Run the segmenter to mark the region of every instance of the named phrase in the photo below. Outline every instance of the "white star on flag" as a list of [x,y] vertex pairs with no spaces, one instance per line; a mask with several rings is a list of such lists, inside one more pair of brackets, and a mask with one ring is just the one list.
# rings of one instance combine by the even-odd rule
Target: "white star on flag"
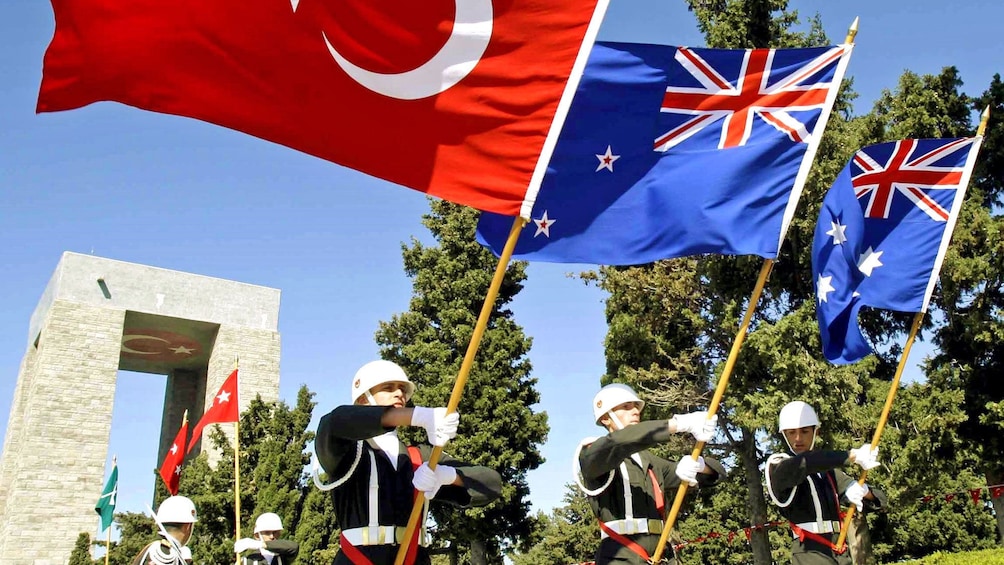
[[836,222],[831,222],[831,230],[824,233],[833,238],[833,245],[839,245],[847,241],[846,234],[845,236],[846,225],[842,225]]
[[176,443],[174,445],[173,443],[170,449],[170,453],[173,455],[177,453],[178,449],[178,447]]
[[177,347],[169,348],[171,350],[176,354],[180,354],[191,355],[194,350],[186,347],[182,345]]
[[179,475],[180,477],[182,467],[180,466],[182,465],[177,465],[175,469],[174,474]]
[[595,154],[599,161],[599,165],[597,167],[595,172],[599,172],[601,170],[606,169],[613,173],[613,162],[620,158],[620,155],[616,155],[612,154],[612,150],[609,144],[604,154]]
[[221,391],[216,398],[219,404],[224,404],[222,403],[228,402],[231,394],[229,391]]
[[867,250],[860,256],[858,263],[858,269],[867,276],[871,276],[874,269],[883,265],[880,260],[880,258],[884,252],[880,251],[876,252],[870,245]]
[[556,222],[556,220],[548,218],[547,211],[545,210],[542,217],[538,220],[539,219],[533,219],[534,223],[537,225],[537,229],[534,235],[535,238],[542,233],[549,238],[549,230],[552,225]]
[[820,273],[817,283],[817,297],[820,303],[827,302],[827,294],[836,290],[831,283],[833,276],[824,276]]

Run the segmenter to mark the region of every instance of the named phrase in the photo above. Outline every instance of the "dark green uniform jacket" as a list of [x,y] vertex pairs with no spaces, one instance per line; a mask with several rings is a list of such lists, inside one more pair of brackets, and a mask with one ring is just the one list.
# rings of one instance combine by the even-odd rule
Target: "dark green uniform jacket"
[[270,564],[265,556],[259,552],[255,552],[247,554],[243,561],[243,565],[290,565],[296,557],[299,547],[297,542],[283,539],[277,539],[264,542],[264,549],[275,554]]
[[[383,450],[374,449],[368,440],[394,429],[381,426],[380,419],[389,407],[346,405],[338,407],[321,418],[315,441],[315,453],[330,482],[345,481],[330,492],[338,525],[343,530],[367,527],[371,523],[369,491],[371,470],[370,453],[374,456],[379,494],[374,502],[378,509],[376,523],[381,526],[406,528],[413,504],[414,488],[412,482],[414,471],[406,447],[400,444],[396,470]],[[464,486],[443,485],[432,502],[443,502],[459,507],[484,506],[501,495],[501,475],[490,468],[467,464],[444,455],[438,463],[454,467]],[[357,549],[375,565],[389,565],[394,562],[398,549],[396,542],[379,545],[356,545]],[[430,559],[424,547],[419,547],[416,565],[429,564]],[[347,565],[352,562],[340,551],[333,563],[337,565]],[[431,445],[421,445],[422,461],[427,461],[432,451]]]
[[[792,523],[810,530],[833,543],[838,540],[841,518],[841,504],[849,503],[842,493],[856,480],[837,468],[847,461],[848,455],[846,451],[813,450],[797,455],[774,454],[769,458],[765,469],[768,491],[783,516]],[[808,538],[802,541],[793,536],[792,550],[792,563],[796,565],[851,565],[849,552],[838,554],[826,545]],[[864,499],[865,512],[886,506],[887,500],[885,493],[877,489],[870,489],[877,500]]]
[[[578,458],[581,479],[594,514],[599,520],[617,529],[619,524],[625,528],[620,533],[631,531],[627,521],[627,504],[631,504],[631,523],[638,527],[644,526],[648,533],[628,534],[628,538],[643,547],[650,555],[654,553],[662,532],[663,516],[657,511],[655,490],[647,469],[652,470],[663,493],[665,512],[671,507],[681,480],[675,475],[676,463],[651,454],[646,448],[668,441],[671,437],[666,420],[640,422],[597,439],[581,449]],[[606,537],[602,540],[595,558],[596,565],[619,564],[644,565],[644,559],[612,538]],[[715,472],[711,474],[698,474],[698,486],[712,486],[725,476],[725,469],[717,460],[705,458],[706,465]],[[631,500],[626,499],[623,473],[626,469]],[[642,465],[632,458],[632,454],[639,454]],[[671,549],[664,552],[664,556],[672,556]]]

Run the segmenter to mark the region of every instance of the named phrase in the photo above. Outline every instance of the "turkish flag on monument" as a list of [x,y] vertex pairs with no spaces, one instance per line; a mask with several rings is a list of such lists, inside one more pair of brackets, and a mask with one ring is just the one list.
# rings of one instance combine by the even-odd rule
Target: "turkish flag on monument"
[[[99,101],[116,101],[147,110],[190,117],[236,129],[453,202],[512,216],[529,208],[524,199],[562,98],[571,98],[609,0],[425,0],[417,3],[394,0],[127,0],[52,0],[56,24],[53,39],[45,54],[37,112],[75,109]],[[547,163],[542,163],[533,184],[538,184]]]
[[184,420],[170,448],[167,453],[159,471],[160,475],[164,481],[167,488],[171,495],[176,495],[178,491],[182,466],[186,451],[186,443],[188,436],[188,428],[187,411],[186,411]]
[[204,427],[212,424],[237,422],[239,418],[238,387],[238,371],[236,368],[228,377],[212,400],[212,404],[205,412],[193,429],[191,442],[188,447],[187,451],[191,451],[195,444],[201,440],[201,435]]

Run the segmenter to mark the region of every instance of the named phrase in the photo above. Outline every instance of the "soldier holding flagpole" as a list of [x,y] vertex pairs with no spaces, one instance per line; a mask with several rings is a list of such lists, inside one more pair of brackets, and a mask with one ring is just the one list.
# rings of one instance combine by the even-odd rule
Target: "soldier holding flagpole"
[[650,563],[663,530],[667,498],[683,481],[693,486],[712,486],[725,477],[725,470],[717,460],[702,457],[695,460],[685,455],[675,464],[649,452],[648,448],[667,441],[673,433],[690,433],[700,442],[711,441],[717,428],[717,416],[710,417],[703,411],[676,415],[668,420],[639,421],[644,403],[628,385],[617,383],[604,386],[593,398],[593,412],[595,423],[605,428],[609,434],[599,438],[587,438],[580,444],[573,462],[575,482],[588,497],[590,505],[600,524],[601,540],[595,559],[596,565],[624,564],[639,565]]
[[765,471],[768,494],[783,516],[790,521],[793,538],[791,549],[791,564],[796,565],[851,565],[851,558],[836,541],[841,531],[841,497],[853,504],[860,510],[877,510],[886,506],[887,498],[883,492],[859,483],[838,468],[852,462],[865,471],[878,467],[877,450],[867,443],[858,448],[846,451],[816,449],[820,421],[813,407],[803,401],[794,401],[785,405],[779,413],[778,424],[779,430],[791,453],[773,454],[768,458]]
[[355,373],[351,389],[352,405],[339,406],[321,418],[315,441],[316,456],[331,482],[322,485],[315,472],[315,482],[321,489],[330,491],[336,517],[341,530],[340,550],[333,565],[390,565],[402,549],[408,564],[429,565],[431,561],[427,551],[424,527],[417,528],[414,535],[406,536],[409,513],[420,492],[426,501],[444,502],[462,508],[486,505],[500,496],[502,486],[500,473],[486,467],[471,465],[445,456],[433,469],[428,462],[433,449],[428,446],[406,446],[398,439],[396,428],[409,425],[424,428],[430,443],[440,448],[456,435],[460,415],[445,408],[405,407],[416,389],[400,366],[389,361],[377,360],[366,364]]

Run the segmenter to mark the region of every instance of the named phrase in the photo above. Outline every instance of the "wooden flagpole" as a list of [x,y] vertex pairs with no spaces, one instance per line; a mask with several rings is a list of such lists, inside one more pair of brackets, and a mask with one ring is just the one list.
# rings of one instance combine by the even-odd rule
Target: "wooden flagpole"
[[[773,259],[765,259],[742,321],[737,333],[708,410],[708,420],[716,414],[723,396],[740,350],[745,338],[754,312],[774,263]],[[664,524],[660,539],[652,558],[652,563],[659,563],[665,551],[670,533],[677,519],[689,486],[686,482],[682,482],[679,487],[669,514]],[[845,44],[852,44],[858,29],[858,18],[854,19],[845,38]],[[691,455],[696,462],[703,451],[704,442],[697,442]]]
[[[241,517],[240,502],[240,490],[239,449],[239,396],[240,392],[239,375],[239,356],[235,358],[235,372],[237,372],[235,401],[238,405],[238,419],[234,421],[234,482],[235,504],[235,542],[241,538],[241,528],[240,521]],[[240,565],[241,561],[241,556],[237,553],[235,564]]]
[[[886,401],[870,445],[873,449],[878,446],[900,383],[901,376],[905,368],[906,362],[924,316],[926,312],[922,311],[916,314],[895,374],[888,393]],[[851,504],[846,514],[835,546],[843,551],[849,527],[857,507]],[[977,136],[983,136],[989,119],[989,107],[987,107],[981,115],[981,121],[977,130]],[[858,485],[864,485],[867,478],[867,470],[862,470],[858,480]],[[967,187],[959,187],[963,190]]]
[[[517,242],[519,235],[527,220],[518,216],[514,221],[501,254],[460,369],[447,406],[447,414],[456,412],[472,365],[492,311],[508,265]],[[423,492],[418,490],[403,539],[396,556],[395,565],[403,565],[410,542],[418,526],[425,500]],[[434,446],[428,462],[430,469],[435,469],[443,451],[442,446]]]
[[[773,259],[765,259],[745,312],[743,320],[736,335],[724,368],[708,410],[708,418],[711,419],[717,411],[726,388],[736,360],[747,333],[752,317],[774,263]],[[670,531],[675,523],[684,500],[688,487],[687,482],[681,482],[669,514],[664,525],[660,539],[652,558],[652,563],[659,563],[666,547]],[[697,442],[691,455],[695,462],[700,456],[705,443]]]
[[[877,426],[870,445],[873,449],[877,447],[884,429],[904,371],[909,354],[926,312],[918,312],[913,319],[913,323],[893,379]],[[852,503],[845,515],[838,539],[835,545],[842,553],[848,529],[853,518],[855,507]],[[864,485],[867,477],[867,471],[863,469],[858,480],[858,485]]]

